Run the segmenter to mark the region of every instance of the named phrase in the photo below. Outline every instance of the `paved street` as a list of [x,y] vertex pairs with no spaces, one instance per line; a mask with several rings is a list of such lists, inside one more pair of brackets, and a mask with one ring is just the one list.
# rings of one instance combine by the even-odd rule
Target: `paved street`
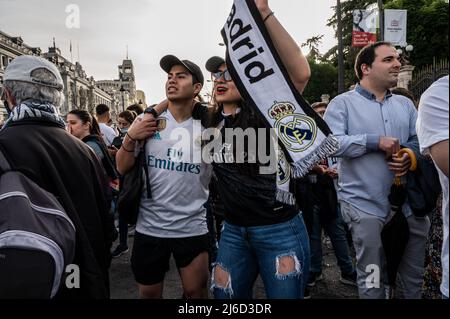
[[[339,278],[340,274],[333,251],[328,244],[324,244],[324,280],[318,282],[311,292],[312,299],[328,299],[357,298],[357,288],[346,285],[339,282]],[[131,247],[134,237],[128,237],[129,243],[130,251],[118,258],[113,259],[110,275],[111,285],[111,298],[116,299],[129,299],[138,298],[137,288],[132,274],[130,265]],[[164,298],[171,299],[177,299],[181,297],[182,291],[180,280],[173,260],[172,259],[170,271],[166,275],[165,285],[163,294]],[[256,299],[265,299],[265,294],[261,280],[258,279],[255,286],[254,295]],[[112,246],[115,247],[117,243]]]

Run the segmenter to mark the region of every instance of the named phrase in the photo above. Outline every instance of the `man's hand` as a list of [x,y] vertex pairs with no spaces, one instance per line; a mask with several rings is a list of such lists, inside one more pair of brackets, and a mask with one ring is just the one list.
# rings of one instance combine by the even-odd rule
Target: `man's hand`
[[154,135],[157,129],[157,124],[155,119],[152,114],[147,113],[141,118],[137,118],[130,127],[128,131],[128,136],[135,140],[144,140]]
[[326,173],[327,171],[327,167],[324,165],[317,165],[313,167],[312,170],[313,171],[322,175]]
[[388,166],[391,171],[398,177],[403,176],[406,174],[411,166],[411,160],[408,154],[404,153],[401,157],[398,157],[395,153],[392,157],[392,161],[388,163]]
[[325,173],[329,176],[334,179],[338,178],[338,173],[337,169],[333,168],[328,168]]
[[161,102],[153,108],[156,110],[156,111],[158,115],[162,114],[163,112],[167,110],[169,103],[169,102],[166,98],[165,100]]
[[391,159],[393,155],[397,153],[400,149],[400,146],[399,139],[390,137],[381,136],[380,138],[379,145],[379,149],[380,149],[386,153],[386,159]]

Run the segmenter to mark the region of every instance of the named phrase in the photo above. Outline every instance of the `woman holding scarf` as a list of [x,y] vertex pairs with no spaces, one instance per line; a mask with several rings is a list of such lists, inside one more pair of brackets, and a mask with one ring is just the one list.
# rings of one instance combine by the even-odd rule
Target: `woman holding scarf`
[[[225,142],[224,137],[219,148],[221,154],[214,154],[213,168],[218,179],[217,187],[225,208],[225,221],[220,240],[217,261],[214,265],[212,283],[215,299],[250,299],[255,281],[259,273],[264,283],[267,298],[301,299],[304,295],[304,289],[308,276],[310,259],[309,254],[309,240],[301,213],[296,205],[285,204],[277,200],[277,173],[267,174],[260,173],[265,165],[258,155],[257,147],[252,147],[249,139],[245,144],[244,153],[244,164],[226,160],[239,158],[236,146]],[[253,129],[258,133],[266,132],[266,144],[258,147],[270,146],[270,127],[259,112],[250,106],[241,95],[228,70],[224,58],[212,57],[206,64],[207,70],[211,72],[214,83],[213,98],[214,107],[207,110],[208,126],[217,128],[225,138],[225,129]],[[268,0],[255,0],[256,6],[270,35],[272,41],[296,89],[301,93],[309,80],[310,70],[308,63],[298,46],[279,22],[269,7]],[[290,189],[294,189],[292,179]]]

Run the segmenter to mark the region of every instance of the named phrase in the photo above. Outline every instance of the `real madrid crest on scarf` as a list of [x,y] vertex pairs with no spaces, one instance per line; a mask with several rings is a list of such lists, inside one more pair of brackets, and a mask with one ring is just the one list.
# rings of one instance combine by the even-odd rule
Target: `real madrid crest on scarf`
[[253,0],[235,0],[230,14],[222,31],[222,36],[227,47],[226,58],[227,67],[235,83],[246,102],[260,112],[275,130],[278,138],[277,200],[289,204],[295,204],[295,199],[289,188],[290,177],[298,178],[306,175],[312,167],[325,158],[333,154],[339,147],[337,139],[332,136],[331,131],[323,120],[309,105],[295,88],[272,42],[265,26]]
[[302,152],[314,145],[314,142],[317,136],[317,125],[313,119],[303,114],[294,113],[295,111],[295,106],[289,102],[282,102],[280,103],[275,101],[273,106],[269,110],[269,117],[275,121],[274,128],[276,129],[277,135],[281,140],[288,151],[295,152]]

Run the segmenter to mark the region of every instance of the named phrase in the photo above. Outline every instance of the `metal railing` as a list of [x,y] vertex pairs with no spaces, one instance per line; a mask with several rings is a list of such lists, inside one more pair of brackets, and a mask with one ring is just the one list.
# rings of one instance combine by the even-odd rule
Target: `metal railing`
[[449,74],[449,66],[448,59],[442,59],[438,61],[435,59],[433,59],[433,64],[428,65],[423,67],[417,71],[414,71],[413,78],[409,85],[409,89],[413,94],[416,100],[418,101],[425,90],[434,82],[438,79],[444,76]]

